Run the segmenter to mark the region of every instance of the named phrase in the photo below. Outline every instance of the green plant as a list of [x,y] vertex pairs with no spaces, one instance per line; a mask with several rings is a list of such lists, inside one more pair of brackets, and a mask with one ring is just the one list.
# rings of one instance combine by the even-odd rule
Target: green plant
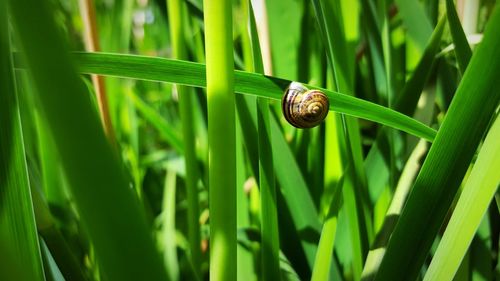
[[[15,0],[0,2],[0,280],[215,280],[459,280],[494,280],[500,278],[499,248],[500,206],[498,191],[498,108],[500,100],[496,79],[500,74],[500,9],[494,1],[466,1],[473,9],[456,9],[452,1],[335,1],[331,0],[277,1],[112,1],[94,0],[95,14],[69,1],[39,1]],[[329,116],[317,128],[299,129],[288,125],[281,110],[282,95],[293,81],[324,92],[329,101]],[[81,11],[102,52],[83,47]],[[472,31],[482,35],[479,45],[474,47]]]

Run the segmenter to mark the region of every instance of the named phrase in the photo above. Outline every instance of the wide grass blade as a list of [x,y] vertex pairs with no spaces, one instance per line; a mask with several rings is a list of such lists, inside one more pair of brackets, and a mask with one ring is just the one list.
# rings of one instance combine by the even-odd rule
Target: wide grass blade
[[430,266],[425,276],[424,281],[438,280],[452,280],[459,267],[462,260],[465,255],[479,225],[491,202],[500,182],[500,173],[498,173],[498,167],[500,167],[500,133],[500,118],[497,117],[483,144],[473,169],[464,187],[448,225],[434,256]]
[[153,244],[150,231],[137,200],[125,179],[122,167],[105,136],[96,111],[80,78],[76,73],[64,44],[60,36],[47,6],[47,1],[17,1],[10,1],[12,17],[30,74],[36,87],[39,103],[48,122],[66,174],[81,220],[95,247],[96,255],[104,275],[111,280],[166,280],[165,271]]
[[472,58],[443,123],[426,159],[390,241],[380,269],[375,280],[382,280],[415,279],[426,257],[434,239],[442,223],[479,143],[500,100],[500,92],[497,87],[496,78],[500,73],[500,37],[496,36],[500,33],[500,9],[498,5],[492,14],[484,35],[483,41]]
[[[36,227],[28,177],[28,171],[21,125],[19,106],[15,86],[10,47],[10,36],[7,12],[7,2],[3,0],[0,4],[0,62],[0,113],[0,234],[2,263],[9,261],[10,266],[0,269],[0,279],[11,280],[15,279],[40,281],[45,280]],[[22,268],[22,271],[15,270]]]

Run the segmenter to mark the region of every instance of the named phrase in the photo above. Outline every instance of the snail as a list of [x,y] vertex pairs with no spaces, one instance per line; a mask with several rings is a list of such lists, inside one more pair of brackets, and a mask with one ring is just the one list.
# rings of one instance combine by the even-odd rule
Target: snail
[[282,110],[285,118],[292,126],[299,128],[311,128],[317,126],[324,120],[328,113],[329,109],[329,101],[327,96],[322,92],[318,90],[310,90],[308,89],[300,83],[296,82],[292,82],[289,87],[285,91],[285,93],[282,99]]

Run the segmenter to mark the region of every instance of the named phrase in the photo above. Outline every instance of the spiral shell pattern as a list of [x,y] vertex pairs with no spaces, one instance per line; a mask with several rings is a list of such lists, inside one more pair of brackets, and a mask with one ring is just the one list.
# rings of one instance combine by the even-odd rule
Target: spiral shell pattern
[[329,101],[327,96],[322,92],[318,90],[309,90],[300,83],[296,82],[292,82],[286,90],[282,100],[282,110],[285,118],[292,126],[299,128],[311,128],[320,124],[327,116],[329,109]]

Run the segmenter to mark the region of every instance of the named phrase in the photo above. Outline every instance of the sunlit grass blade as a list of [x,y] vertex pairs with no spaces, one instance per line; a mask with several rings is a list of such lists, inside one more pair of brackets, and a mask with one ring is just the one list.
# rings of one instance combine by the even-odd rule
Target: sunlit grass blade
[[[36,228],[32,202],[24,144],[22,133],[19,105],[16,91],[10,47],[10,36],[7,12],[7,2],[3,0],[0,4],[0,58],[1,62],[0,67],[0,192],[0,235],[2,251],[2,263],[9,261],[10,266],[0,269],[0,279],[11,280],[18,279],[41,281],[45,280]],[[21,267],[22,271],[14,270]]]
[[424,281],[438,280],[452,280],[466,252],[483,217],[486,212],[493,197],[500,183],[500,173],[498,173],[498,167],[500,167],[500,145],[498,141],[500,138],[500,118],[497,117],[490,130],[482,146],[477,159],[470,175],[467,180],[448,225],[434,256],[424,279]]
[[[50,130],[59,153],[82,222],[93,243],[102,272],[111,280],[137,280],[141,279],[166,280],[165,271],[151,239],[151,233],[137,199],[128,187],[122,168],[115,153],[106,139],[96,111],[80,78],[76,73],[62,39],[59,34],[47,5],[47,1],[17,1],[10,1],[12,20],[30,73],[37,91],[38,101],[50,126]],[[35,25],[41,28],[32,29]]]
[[[365,171],[363,168],[363,156],[359,125],[356,119],[342,115],[340,117],[343,130],[344,131],[343,138],[337,141],[345,141],[343,156],[345,157],[344,162],[349,164],[353,168],[345,170],[350,172],[345,177],[343,189],[343,194],[345,202],[345,207],[349,216],[349,224],[352,244],[353,258],[354,279],[358,279],[361,274],[364,258],[368,250],[369,238],[371,231],[371,219],[366,214],[368,210],[367,200],[366,177]],[[354,52],[347,50],[347,44],[345,40],[342,15],[339,2],[324,0],[313,0],[312,2],[315,12],[319,29],[329,63],[334,84],[332,88],[347,95],[354,96],[353,72]]]
[[493,115],[500,100],[500,92],[497,88],[496,79],[500,72],[500,54],[498,47],[500,43],[500,39],[497,35],[500,31],[500,9],[497,5],[486,28],[483,41],[474,54],[457,91],[448,112],[414,185],[405,207],[390,241],[376,280],[391,280],[405,278],[412,279],[416,278],[437,233],[442,223],[488,124]]
[[382,260],[385,252],[385,248],[389,240],[390,236],[396,225],[397,221],[397,216],[399,216],[412,186],[413,182],[419,171],[420,167],[420,160],[428,150],[428,144],[421,140],[410,155],[402,172],[395,191],[388,209],[385,215],[383,223],[374,240],[369,252],[363,269],[362,280],[365,281],[373,280]]
[[236,259],[237,255],[236,246],[236,155],[234,73],[233,48],[232,41],[232,2],[228,0],[220,1],[204,1],[204,11],[206,54],[207,69],[206,76],[207,92],[208,122],[209,172],[209,198],[210,220],[210,279],[224,281],[230,281],[235,280],[237,275],[236,271],[237,267]]
[[335,237],[338,220],[338,212],[341,207],[342,199],[342,192],[341,188],[343,185],[343,178],[341,177],[332,191],[331,200],[327,216],[324,221],[319,242],[312,274],[311,281],[329,280],[330,273],[330,269],[332,262]]
[[[95,53],[75,53],[74,55],[81,72],[130,78],[175,83],[196,87],[206,87],[205,68],[203,64],[159,58],[130,55]],[[398,129],[430,141],[434,139],[436,131],[405,115],[367,101],[341,94],[328,90],[322,89],[329,98],[331,110],[348,115],[373,121]],[[245,94],[280,100],[285,89],[292,81],[272,77],[259,74],[240,71],[235,71],[235,92]],[[311,88],[319,88],[309,85],[304,85]],[[21,67],[21,61],[16,64]]]
[[[193,96],[186,86],[178,85],[174,85],[177,91],[179,102],[179,109],[182,128],[185,162],[186,175],[185,180],[187,191],[188,209],[187,207],[188,217],[188,235],[190,243],[190,252],[196,275],[201,277],[201,260],[202,256],[200,246],[199,206],[198,191],[197,185],[199,177],[198,164],[195,147],[196,140],[194,124],[193,103]],[[185,7],[183,1],[179,0],[167,0],[168,7],[173,57],[176,59],[187,59],[186,45],[184,38],[184,34],[186,29],[183,24],[185,12]]]
[[169,281],[175,281],[179,280],[179,267],[177,253],[176,233],[176,203],[176,173],[172,171],[167,171],[165,179],[163,195],[162,232],[163,256],[166,269],[167,267],[168,273]]

